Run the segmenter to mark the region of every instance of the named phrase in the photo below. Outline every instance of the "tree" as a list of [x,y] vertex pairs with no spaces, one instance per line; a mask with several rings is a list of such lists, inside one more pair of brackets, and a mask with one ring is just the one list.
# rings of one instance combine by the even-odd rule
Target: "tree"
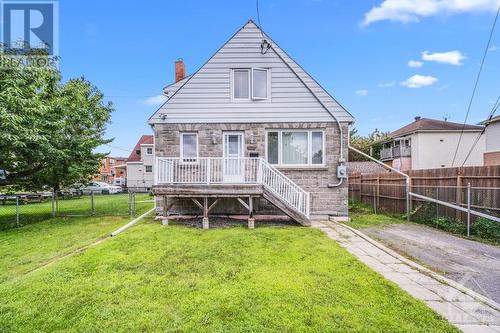
[[[357,129],[353,128],[350,133],[350,144],[354,147],[371,156],[377,159],[380,159],[380,152],[383,146],[383,143],[386,138],[388,133],[380,133],[377,129],[368,136],[362,136],[357,134]],[[349,161],[368,161],[368,159],[357,153],[349,150]]]
[[111,103],[104,103],[102,93],[84,78],[70,80],[66,83],[62,83],[60,73],[54,65],[36,67],[28,59],[48,56],[39,54],[27,56],[28,61],[13,64],[12,56],[0,53],[0,65],[15,64],[10,67],[4,67],[0,72],[0,168],[7,171],[7,183],[18,185],[19,187],[36,189],[47,185],[56,190],[65,185],[87,180],[91,175],[96,173],[103,155],[92,152],[95,148],[111,141],[104,138],[104,132],[113,108]]

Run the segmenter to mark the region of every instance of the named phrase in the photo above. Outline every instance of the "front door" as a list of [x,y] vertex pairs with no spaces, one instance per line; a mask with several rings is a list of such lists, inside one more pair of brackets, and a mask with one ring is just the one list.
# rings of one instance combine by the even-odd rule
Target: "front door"
[[242,158],[244,154],[244,139],[243,132],[224,132],[224,138],[223,142],[224,146],[224,160],[223,162],[224,182],[229,182],[244,183],[244,161]]

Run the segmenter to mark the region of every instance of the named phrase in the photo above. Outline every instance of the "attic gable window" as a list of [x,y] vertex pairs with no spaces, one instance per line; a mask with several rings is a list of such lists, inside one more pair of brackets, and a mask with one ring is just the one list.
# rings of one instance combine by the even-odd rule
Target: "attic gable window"
[[263,100],[268,99],[269,93],[269,70],[264,68],[250,68],[244,69],[233,69],[232,74],[232,99],[237,101],[240,100]]
[[249,99],[250,93],[250,71],[247,69],[238,69],[233,71],[233,99]]
[[265,69],[253,69],[252,72],[252,98],[255,99],[267,99],[268,91],[268,80],[267,75],[268,71]]

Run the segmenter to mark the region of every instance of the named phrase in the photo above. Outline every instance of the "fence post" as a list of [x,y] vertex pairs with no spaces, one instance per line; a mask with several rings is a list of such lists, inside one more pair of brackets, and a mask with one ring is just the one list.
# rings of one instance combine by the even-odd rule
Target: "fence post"
[[467,185],[467,237],[470,237],[470,231],[471,213],[471,186],[470,181]]
[[128,208],[129,216],[132,217],[132,211],[131,202],[132,194],[129,190],[128,195]]
[[16,196],[16,224],[18,228],[19,226],[19,196]]
[[410,179],[408,178],[406,178],[406,209],[407,221],[410,221],[411,207],[410,209],[411,204],[410,189]]
[[51,214],[53,218],[56,216],[55,203],[55,199],[56,195],[54,190],[52,193],[52,197],[51,208],[52,209]]
[[93,216],[95,215],[95,211],[94,196],[94,191],[91,191],[91,215]]
[[374,214],[377,214],[377,206],[376,187],[373,183],[372,188],[373,202],[373,206]]

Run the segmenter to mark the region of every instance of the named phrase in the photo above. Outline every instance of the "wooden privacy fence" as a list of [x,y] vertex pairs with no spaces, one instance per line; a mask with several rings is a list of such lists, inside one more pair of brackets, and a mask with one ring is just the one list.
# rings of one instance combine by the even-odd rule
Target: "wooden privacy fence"
[[[470,167],[416,170],[407,172],[410,178],[410,191],[414,193],[463,207],[467,206],[469,193],[471,208],[486,212],[494,216],[500,216],[500,166],[486,166],[484,167]],[[371,174],[354,173],[349,175],[349,195],[351,199],[359,200],[371,205],[375,211],[380,211],[405,214],[406,210],[406,196],[407,192],[405,178],[393,172],[384,172]],[[444,216],[458,220],[464,220],[464,214],[455,209],[435,204],[436,216]],[[412,212],[417,212],[425,201],[413,197],[410,202]]]

